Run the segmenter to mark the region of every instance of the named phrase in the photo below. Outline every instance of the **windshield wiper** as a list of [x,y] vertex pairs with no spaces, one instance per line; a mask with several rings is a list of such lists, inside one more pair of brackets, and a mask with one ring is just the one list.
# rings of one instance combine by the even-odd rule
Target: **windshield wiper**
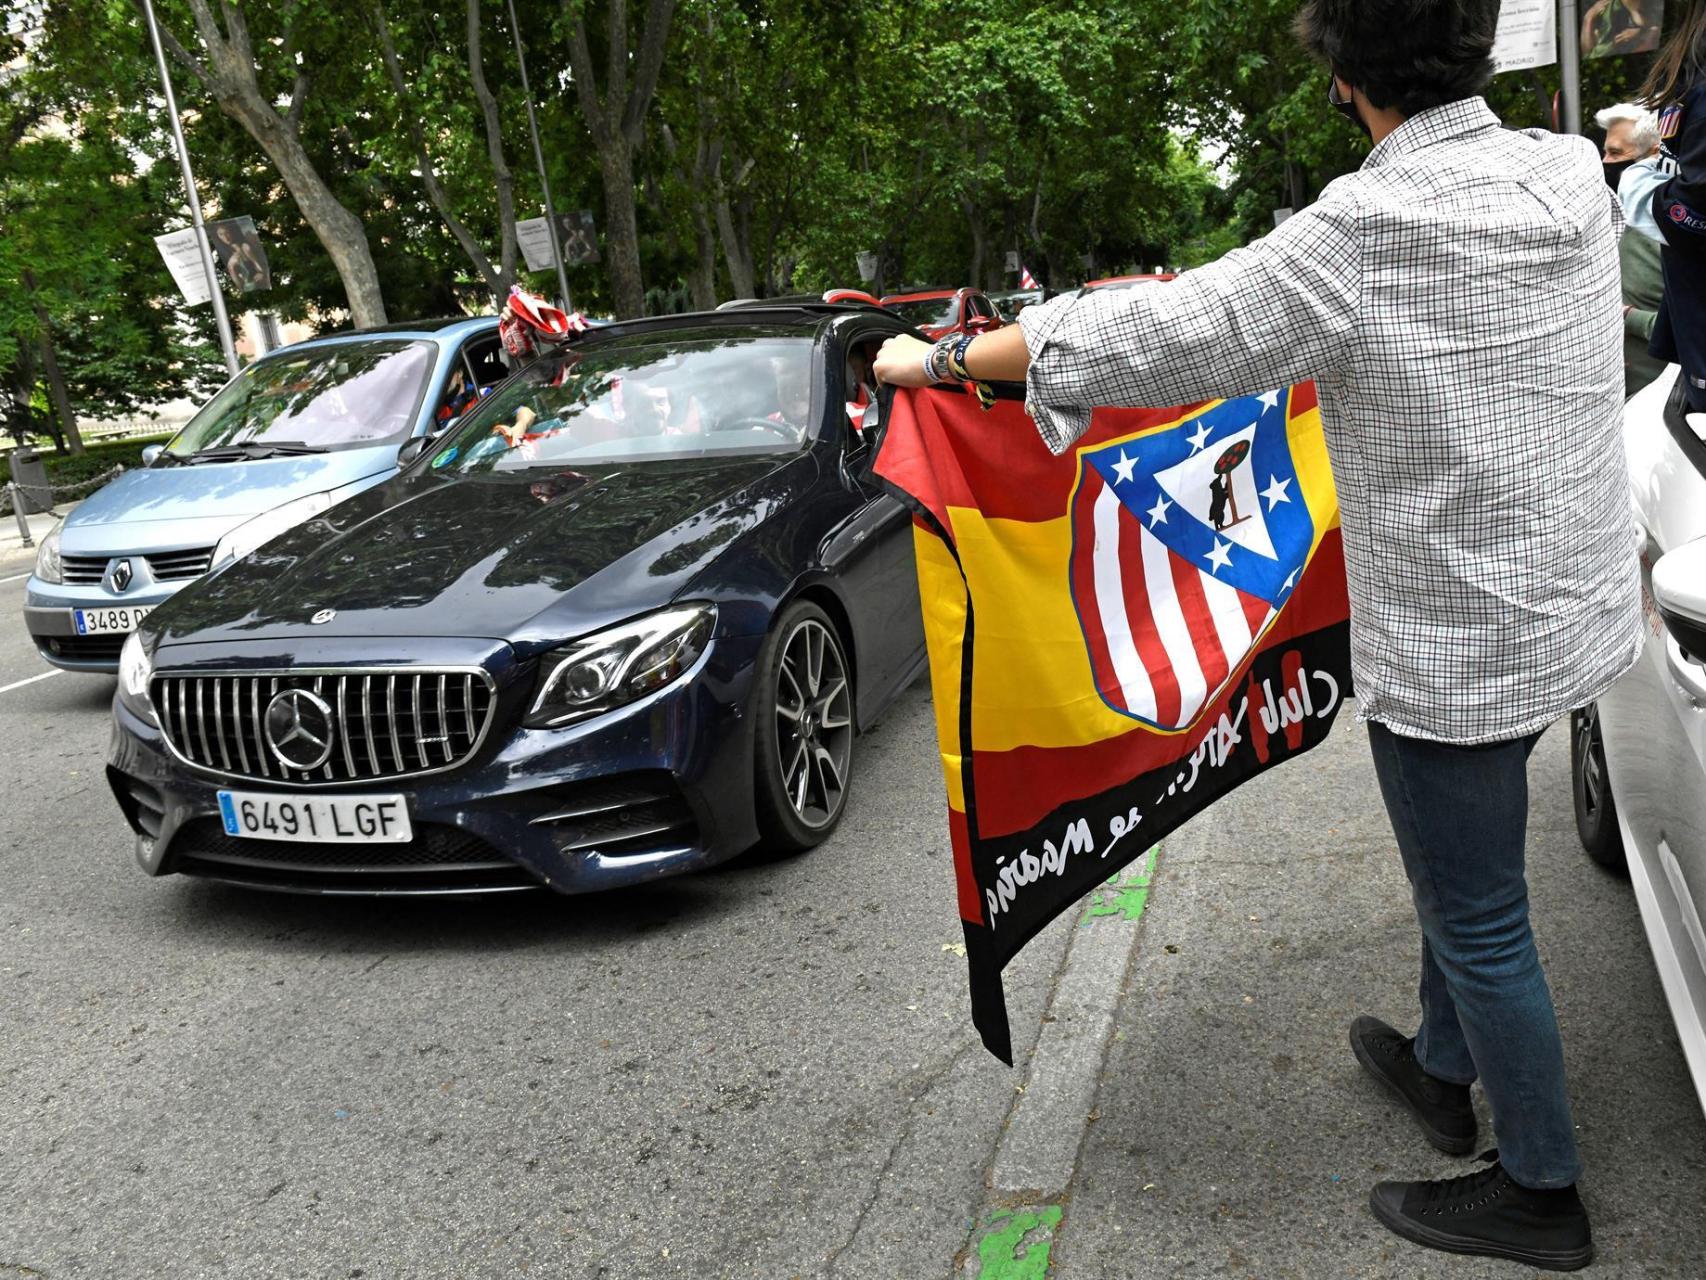
[[199,450],[187,456],[185,460],[190,462],[249,460],[275,457],[325,453],[327,449],[297,441],[251,441],[239,444]]

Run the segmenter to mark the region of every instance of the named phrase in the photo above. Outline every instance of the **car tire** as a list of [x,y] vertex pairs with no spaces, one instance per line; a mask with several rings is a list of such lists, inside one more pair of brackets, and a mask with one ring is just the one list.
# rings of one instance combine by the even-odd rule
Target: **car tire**
[[1576,827],[1582,845],[1593,861],[1610,870],[1628,872],[1605,758],[1596,705],[1571,713],[1571,776]]
[[785,608],[767,641],[758,666],[754,767],[755,800],[762,847],[772,853],[798,853],[822,843],[840,822],[851,789],[853,732],[852,670],[836,626],[823,610],[807,601],[797,601]]

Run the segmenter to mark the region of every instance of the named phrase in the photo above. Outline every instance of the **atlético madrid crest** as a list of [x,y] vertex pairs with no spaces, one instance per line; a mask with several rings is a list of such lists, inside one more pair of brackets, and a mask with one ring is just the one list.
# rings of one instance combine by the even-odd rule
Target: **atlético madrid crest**
[[1299,483],[1288,442],[1288,390],[1224,401],[1180,423],[1080,451],[1080,477],[1072,507],[1072,592],[1099,693],[1112,710],[1167,732],[1186,728],[1226,685],[1297,584],[1315,540],[1313,522]]

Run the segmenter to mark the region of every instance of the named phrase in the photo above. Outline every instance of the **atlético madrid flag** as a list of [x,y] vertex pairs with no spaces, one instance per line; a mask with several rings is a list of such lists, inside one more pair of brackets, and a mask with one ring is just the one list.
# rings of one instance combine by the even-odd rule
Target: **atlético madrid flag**
[[990,1052],[1013,1061],[1000,972],[1047,923],[1200,810],[1248,778],[1321,742],[1350,689],[1347,602],[1338,515],[1312,383],[1255,396],[1178,408],[1096,410],[1088,433],[1062,457],[1048,453],[1023,407],[1020,387],[998,387],[991,410],[955,386],[896,393],[875,470],[915,512],[915,545],[975,1022]]

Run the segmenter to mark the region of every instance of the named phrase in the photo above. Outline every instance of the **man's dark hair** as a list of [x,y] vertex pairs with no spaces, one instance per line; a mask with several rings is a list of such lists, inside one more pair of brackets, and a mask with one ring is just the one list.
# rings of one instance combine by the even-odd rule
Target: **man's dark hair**
[[1501,0],[1306,0],[1295,21],[1295,32],[1307,50],[1326,63],[1333,73],[1361,91],[1375,108],[1395,110],[1406,116],[1481,93],[1495,71],[1491,57]]

